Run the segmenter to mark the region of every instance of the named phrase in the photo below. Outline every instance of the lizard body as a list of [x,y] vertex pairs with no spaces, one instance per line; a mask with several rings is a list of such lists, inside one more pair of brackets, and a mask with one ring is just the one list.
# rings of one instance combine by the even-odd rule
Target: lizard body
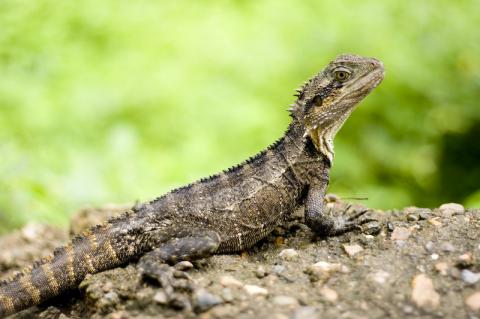
[[140,258],[139,265],[147,270],[153,262],[174,262],[202,258],[213,254],[236,252],[249,248],[272,231],[275,227],[283,222],[299,206],[305,204],[305,222],[315,232],[324,236],[341,234],[358,226],[359,222],[332,218],[323,214],[323,199],[329,180],[329,172],[333,159],[333,137],[356,106],[384,78],[383,64],[375,59],[349,55],[340,55],[321,72],[307,82],[298,90],[297,99],[290,110],[292,121],[284,136],[265,150],[241,164],[218,174],[172,191],[150,202],[136,207],[118,217],[109,220],[72,239],[67,245],[56,249],[51,257],[41,260],[10,279],[0,283],[0,317],[11,314],[49,299],[77,286],[87,275],[115,267]]

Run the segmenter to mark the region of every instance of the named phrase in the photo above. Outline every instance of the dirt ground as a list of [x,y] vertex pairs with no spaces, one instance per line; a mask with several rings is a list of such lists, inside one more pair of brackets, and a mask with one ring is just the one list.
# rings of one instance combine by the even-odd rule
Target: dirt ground
[[[356,318],[480,318],[480,210],[465,210],[459,204],[446,204],[433,210],[413,207],[388,211],[369,211],[368,216],[377,220],[364,225],[362,230],[331,238],[316,238],[302,222],[302,211],[297,212],[289,226],[279,229],[248,251],[235,255],[220,255],[193,263],[183,262],[175,266],[179,288],[174,293],[180,298],[175,302],[168,302],[164,289],[154,280],[142,278],[134,263],[87,277],[76,290],[36,307],[25,310],[11,318],[187,318],[271,318],[275,319]],[[0,238],[0,277],[6,277],[40,257],[48,255],[54,247],[64,243],[72,232],[77,232],[123,210],[125,206],[110,205],[101,209],[86,209],[74,214],[70,231],[56,229],[46,225],[28,225],[18,231]],[[328,204],[333,214],[346,209],[348,205],[338,199]],[[348,209],[361,210],[362,206],[354,205]],[[188,274],[187,280],[179,275]]]

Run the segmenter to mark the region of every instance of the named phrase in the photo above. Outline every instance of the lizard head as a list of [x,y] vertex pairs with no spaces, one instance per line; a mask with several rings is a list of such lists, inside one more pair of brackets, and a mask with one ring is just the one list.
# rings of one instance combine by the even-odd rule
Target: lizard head
[[341,55],[328,64],[325,69],[304,84],[301,88],[297,89],[297,100],[290,109],[293,119],[305,129],[305,137],[309,136],[319,152],[323,153],[332,163],[333,157],[333,138],[358,103],[373,89],[381,82],[384,76],[384,68],[382,62],[376,59],[352,55]]

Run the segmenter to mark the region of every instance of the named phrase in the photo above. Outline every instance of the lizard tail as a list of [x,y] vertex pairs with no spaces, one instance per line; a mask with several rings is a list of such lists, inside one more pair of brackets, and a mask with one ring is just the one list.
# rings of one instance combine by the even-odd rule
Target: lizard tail
[[76,287],[84,279],[87,274],[91,274],[123,264],[130,258],[133,252],[119,249],[118,241],[113,242],[111,224],[108,223],[94,227],[80,235],[75,237],[66,245],[55,249],[52,255],[36,262],[11,278],[0,282],[0,318],[38,304],[50,298],[57,296],[66,290]]

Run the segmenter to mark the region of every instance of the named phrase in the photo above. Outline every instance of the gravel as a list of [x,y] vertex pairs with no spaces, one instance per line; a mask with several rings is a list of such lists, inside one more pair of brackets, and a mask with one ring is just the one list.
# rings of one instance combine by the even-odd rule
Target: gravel
[[[302,212],[296,212],[290,222],[291,228],[280,228],[245,253],[215,256],[201,261],[181,262],[173,266],[176,272],[188,271],[189,279],[172,277],[176,288],[171,302],[157,281],[142,281],[134,261],[130,264],[90,276],[75,289],[55,299],[11,317],[13,319],[37,317],[42,318],[154,318],[176,319],[200,317],[204,319],[235,318],[311,319],[316,318],[474,318],[479,316],[480,306],[479,276],[480,244],[480,210],[461,210],[459,206],[449,204],[432,210],[414,207],[403,210],[380,211],[370,210],[367,217],[378,219],[362,226],[364,232],[357,231],[331,238],[317,238],[302,222]],[[31,224],[20,230],[0,238],[0,277],[4,278],[40,257],[44,257],[67,238],[69,232],[42,225]],[[122,210],[111,205],[102,209],[83,210],[72,218],[76,231],[81,231],[105,217]],[[334,215],[345,211],[347,204],[337,199],[327,204]],[[369,230],[371,224],[376,224],[375,232]]]

